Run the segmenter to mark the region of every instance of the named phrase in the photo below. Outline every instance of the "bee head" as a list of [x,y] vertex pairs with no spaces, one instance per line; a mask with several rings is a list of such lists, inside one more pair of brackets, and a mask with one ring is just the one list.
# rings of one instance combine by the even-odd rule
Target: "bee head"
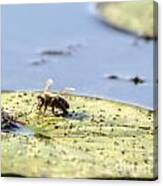
[[43,102],[45,101],[43,96],[42,95],[38,95],[37,97],[38,101],[38,105],[39,104],[45,103]]

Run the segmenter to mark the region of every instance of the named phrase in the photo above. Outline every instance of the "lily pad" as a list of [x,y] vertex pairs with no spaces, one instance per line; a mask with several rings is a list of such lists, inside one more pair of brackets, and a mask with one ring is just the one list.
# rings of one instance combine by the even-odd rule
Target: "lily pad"
[[10,110],[18,121],[25,123],[25,127],[29,127],[35,134],[32,136],[2,132],[1,137],[2,153],[2,162],[1,167],[2,175],[16,175],[28,177],[78,178],[90,178],[113,179],[147,179],[152,180],[157,178],[157,153],[155,144],[155,140],[157,135],[157,129],[154,124],[156,115],[155,111],[151,111],[146,109],[117,102],[95,98],[67,94],[63,96],[70,104],[69,115],[65,117],[61,116],[54,116],[49,108],[45,115],[39,112],[36,108],[36,104],[38,92],[10,92],[6,93],[2,93],[2,105],[5,111]]
[[157,36],[157,4],[152,0],[145,0],[141,1],[123,2],[108,3],[106,2],[97,4],[97,7],[101,16],[102,16],[103,21],[104,21],[109,24],[116,28],[134,33],[135,33],[139,36],[148,39],[156,38]]

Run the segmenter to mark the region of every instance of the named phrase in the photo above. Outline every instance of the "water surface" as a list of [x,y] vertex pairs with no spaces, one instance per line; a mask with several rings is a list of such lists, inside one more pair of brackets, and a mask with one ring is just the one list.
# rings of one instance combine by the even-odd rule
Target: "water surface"
[[[61,4],[23,5],[8,5],[2,6],[2,89],[7,90],[34,90],[43,88],[43,84],[49,77],[54,79],[55,83],[53,87],[54,90],[60,90],[66,87],[71,87],[75,88],[78,94],[90,95],[129,102],[147,107],[153,108],[153,41],[147,42],[143,40],[139,40],[137,45],[133,45],[134,36],[120,32],[108,27],[99,20],[90,12],[88,3],[63,3]],[[70,45],[77,46],[77,49],[73,50],[72,55],[68,56],[63,56],[43,57],[38,53],[45,49],[66,49]],[[128,78],[138,75],[147,81],[143,84],[135,85],[128,81],[124,81],[108,80],[103,77],[107,74],[116,75],[121,77]],[[39,65],[32,65],[33,61],[43,60],[47,61]]]

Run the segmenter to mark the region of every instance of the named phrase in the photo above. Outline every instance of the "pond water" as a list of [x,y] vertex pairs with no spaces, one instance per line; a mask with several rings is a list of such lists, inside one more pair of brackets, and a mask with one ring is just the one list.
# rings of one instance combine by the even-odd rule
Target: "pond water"
[[[2,6],[2,90],[34,90],[43,89],[44,83],[48,78],[52,78],[55,82],[53,88],[55,90],[60,90],[66,87],[71,87],[75,88],[77,94],[96,96],[111,99],[119,100],[136,104],[151,108],[154,108],[153,93],[153,41],[147,42],[143,40],[139,40],[137,44],[133,44],[135,40],[134,36],[117,31],[105,25],[94,15],[90,11],[90,4],[86,3],[66,3],[62,4],[24,5],[6,5]],[[126,79],[135,77],[137,75],[145,79],[145,83],[136,85],[129,81],[108,80],[104,77],[106,74],[113,75],[117,75]],[[42,55],[39,53],[46,50],[70,51],[70,55],[61,55],[61,52],[56,55]]]
[[29,136],[33,137],[35,133],[33,130],[22,125],[21,124],[12,122],[8,127],[7,129],[7,127],[5,128],[2,127],[1,130],[2,132],[15,134],[16,135],[22,135]]

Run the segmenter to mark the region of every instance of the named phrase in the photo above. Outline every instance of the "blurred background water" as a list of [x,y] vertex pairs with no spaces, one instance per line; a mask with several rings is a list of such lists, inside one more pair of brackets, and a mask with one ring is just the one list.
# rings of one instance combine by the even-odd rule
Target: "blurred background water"
[[[75,88],[77,94],[96,96],[104,98],[119,100],[152,108],[154,107],[153,98],[153,41],[146,41],[141,38],[136,45],[134,36],[120,32],[111,28],[102,23],[90,10],[91,5],[87,3],[70,3],[66,4],[62,4],[22,5],[6,5],[2,6],[2,90],[42,90],[45,82],[48,78],[52,78],[54,82],[53,90],[61,90],[67,87],[71,87]],[[137,76],[144,77],[145,83],[136,85],[129,81],[109,80],[103,76],[107,74],[112,75],[117,75],[126,79]],[[46,50],[71,51],[71,55],[42,55],[39,53]]]

